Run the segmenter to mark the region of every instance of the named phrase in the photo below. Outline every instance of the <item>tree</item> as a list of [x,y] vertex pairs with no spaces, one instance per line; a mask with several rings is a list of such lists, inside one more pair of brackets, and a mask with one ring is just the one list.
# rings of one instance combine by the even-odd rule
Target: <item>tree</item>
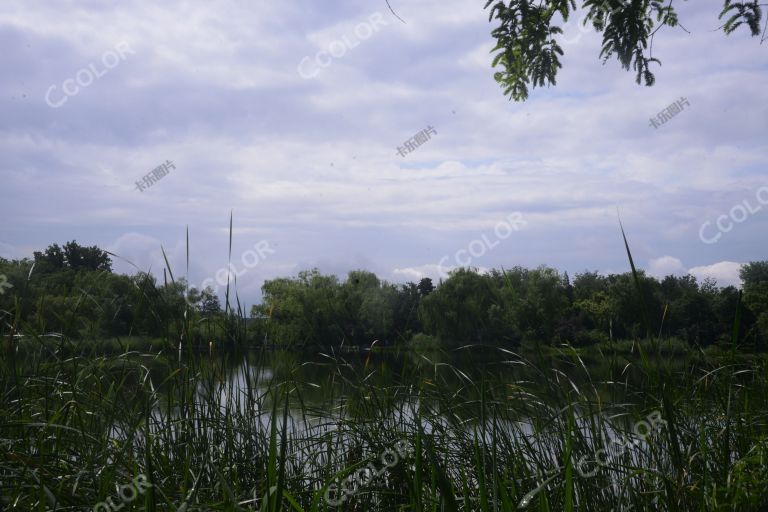
[[607,276],[609,295],[616,321],[613,326],[613,333],[615,338],[642,338],[658,332],[661,322],[663,310],[658,289],[660,285],[656,279],[646,276],[643,271],[639,269],[638,274],[639,290],[631,273],[615,274]]
[[418,284],[418,289],[421,296],[425,297],[434,291],[435,288],[431,279],[432,278],[425,277],[420,280]]
[[716,291],[713,290],[714,283],[708,280],[700,287],[695,277],[691,275],[677,276],[669,275],[663,279],[659,286],[659,292],[660,304],[663,304],[667,311],[663,326],[664,332],[684,339],[691,345],[701,346],[710,344],[716,341],[717,319],[714,311]]
[[341,297],[347,316],[345,330],[348,334],[350,343],[361,345],[369,345],[375,340],[388,341],[394,336],[395,328],[393,320],[396,312],[397,290],[386,282],[381,282],[375,274],[367,271],[358,270],[349,272],[347,280],[341,287]]
[[54,243],[47,248],[44,253],[37,251],[34,252],[34,257],[36,264],[40,264],[42,272],[55,272],[67,268],[74,270],[87,270],[111,272],[112,261],[107,252],[100,249],[96,246],[87,247],[81,246],[74,240],[65,244],[63,248]]
[[210,316],[215,314],[221,312],[221,306],[219,298],[210,286],[200,293],[200,302],[199,311],[205,316]]
[[494,304],[494,293],[492,280],[477,273],[475,269],[460,268],[450,272],[449,277],[432,293],[421,302],[420,314],[426,333],[435,336],[441,340],[460,344],[469,343],[493,343],[497,341],[489,329],[489,315]]
[[561,318],[569,305],[568,300],[566,282],[557,270],[544,266],[526,272],[522,288],[523,296],[521,307],[521,328],[529,337],[541,341],[548,342],[553,339],[556,322]]
[[751,262],[742,266],[739,273],[739,276],[743,283],[745,291],[746,291],[753,287],[763,284],[768,284],[768,261],[761,261],[757,262]]
[[[487,0],[484,8],[490,8],[489,21],[497,20],[498,26],[491,32],[497,43],[493,50],[496,54],[491,65],[502,69],[493,75],[504,90],[504,94],[517,101],[527,100],[530,86],[555,85],[558,69],[562,67],[560,58],[564,53],[557,36],[563,32],[558,23],[567,21],[577,8],[576,0]],[[653,36],[664,26],[681,27],[672,0],[582,0],[581,9],[585,10],[583,25],[591,24],[603,37],[600,56],[604,62],[615,56],[625,70],[634,69],[637,83],[653,86],[655,78],[650,68],[652,64],[662,64],[652,53]],[[725,34],[730,34],[744,24],[754,37],[760,35],[762,14],[759,0],[740,2],[725,0],[718,19],[727,19],[721,27]],[[763,28],[761,44],[767,29]]]
[[41,272],[48,272],[59,271],[65,267],[65,258],[64,253],[57,243],[51,245],[42,253],[34,250],[34,260],[36,265],[39,265]]
[[577,300],[574,305],[578,310],[583,311],[589,315],[594,324],[611,339],[613,338],[612,325],[612,321],[615,314],[616,305],[610,296],[605,291],[598,291],[592,296],[588,298]]
[[[327,344],[337,344],[344,340],[351,341],[356,335],[357,322],[355,314],[350,312],[342,296],[342,291],[336,276],[324,276],[316,269],[309,271],[301,271],[296,279],[282,278],[266,281],[262,287],[263,297],[263,304],[253,307],[252,316],[263,319],[268,337],[274,343],[290,345],[310,343]],[[363,281],[367,281],[369,276],[364,276]],[[357,301],[358,309],[362,301]]]
[[409,282],[400,286],[396,303],[394,315],[395,335],[402,340],[410,340],[412,336],[422,330],[421,324],[418,317],[419,306],[424,296],[422,285],[426,279],[432,284],[428,277],[420,281],[419,285]]
[[63,249],[66,262],[69,267],[75,270],[83,269],[97,271],[102,271],[111,272],[111,266],[112,262],[108,254],[94,245],[89,247],[80,246],[76,241],[66,243]]
[[758,327],[761,333],[764,337],[768,337],[768,260],[766,261],[752,262],[744,265],[740,270],[740,277],[743,282],[744,299],[744,303],[747,307],[755,316]]
[[394,322],[398,297],[397,289],[391,285],[383,282],[383,286],[368,289],[363,295],[357,323],[363,327],[362,337],[359,341],[363,344],[370,344],[377,339],[386,345],[393,339],[395,330]]

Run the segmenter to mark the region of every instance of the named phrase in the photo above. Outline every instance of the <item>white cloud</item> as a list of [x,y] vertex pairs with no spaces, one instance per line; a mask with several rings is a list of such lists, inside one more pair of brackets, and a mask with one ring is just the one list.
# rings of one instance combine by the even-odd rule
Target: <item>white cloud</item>
[[742,283],[739,277],[739,271],[744,264],[731,261],[722,261],[711,265],[692,267],[688,272],[700,281],[708,277],[716,279],[719,286],[733,286],[740,287]]
[[661,279],[669,275],[679,276],[688,273],[679,258],[668,256],[662,256],[662,257],[651,260],[647,269],[648,274],[659,279]]
[[[457,266],[447,265],[440,266],[435,264],[426,264],[421,266],[401,268],[397,268],[392,271],[392,275],[396,281],[410,281],[417,282],[421,279],[427,277],[436,282],[441,279],[446,279],[450,272],[458,268]],[[483,266],[472,266],[479,274],[487,273],[491,269]]]
[[418,268],[409,267],[407,268],[397,268],[393,270],[393,275],[399,280],[404,280],[417,282],[423,278],[428,276],[432,273],[436,272],[436,266],[432,265],[425,265]]
[[741,286],[741,281],[739,277],[739,271],[743,264],[731,261],[723,261],[707,265],[697,266],[687,269],[680,259],[670,256],[663,256],[649,261],[647,272],[650,275],[660,280],[669,275],[681,276],[687,274],[694,276],[700,282],[707,278],[712,278],[716,280],[719,286]]

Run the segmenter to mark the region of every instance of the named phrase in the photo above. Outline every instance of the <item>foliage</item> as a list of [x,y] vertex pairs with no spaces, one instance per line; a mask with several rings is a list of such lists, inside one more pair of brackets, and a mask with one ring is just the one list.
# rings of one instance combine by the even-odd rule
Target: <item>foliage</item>
[[768,336],[768,261],[763,261],[759,262],[752,262],[743,266],[740,272],[740,276],[743,282],[744,298],[744,303],[756,319],[757,328],[762,335],[763,340]]
[[[636,283],[631,273],[604,275],[593,272],[577,273],[572,285],[568,276],[548,267],[533,269],[515,267],[480,274],[474,269],[457,268],[431,292],[424,294],[416,283],[407,283],[399,287],[380,281],[372,273],[353,271],[343,283],[332,276],[323,276],[316,270],[300,274],[298,279],[279,278],[264,284],[264,303],[254,307],[253,314],[265,324],[274,343],[292,345],[310,343],[337,345],[342,343],[368,346],[377,340],[381,346],[405,342],[420,332],[433,337],[446,346],[474,343],[516,348],[525,340],[538,344],[567,343],[582,346],[614,340],[645,338],[646,327],[640,313],[642,303],[648,307],[652,332],[663,337],[678,337],[690,347],[703,347],[728,341],[731,331],[739,293],[734,287],[718,288],[711,280],[700,283],[692,276],[668,276],[660,281],[638,271]],[[761,348],[766,332],[754,326],[759,319],[768,318],[768,297],[762,294],[762,284],[746,286],[742,342],[745,349]]]
[[144,336],[180,340],[188,320],[194,323],[193,334],[199,337],[215,328],[209,323],[221,319],[219,299],[209,290],[185,292],[186,284],[183,279],[159,284],[154,276],[140,272],[132,276],[113,273],[110,255],[96,246],[82,247],[73,240],[62,247],[54,243],[44,251],[34,253],[34,260],[0,260],[0,274],[5,275],[12,287],[9,292],[0,295],[0,311],[4,311],[4,320],[0,326],[0,334],[7,332],[60,333],[72,338],[97,338],[127,336]]
[[[491,34],[496,41],[492,68],[501,67],[493,76],[504,90],[504,94],[518,102],[528,99],[529,88],[556,85],[557,72],[562,66],[560,59],[564,52],[557,36],[563,33],[558,21],[567,22],[577,9],[576,0],[487,0],[485,6],[489,11],[489,20],[497,23]],[[654,34],[664,26],[675,27],[679,25],[678,17],[672,1],[654,0],[582,0],[580,8],[584,13],[584,25],[591,24],[595,31],[602,33],[602,46],[600,56],[604,63],[614,56],[625,70],[633,69],[637,83],[652,86],[656,81],[650,65],[662,63],[651,54]],[[754,37],[760,35],[761,7],[758,0],[743,2],[725,0],[719,18],[728,18],[721,28],[726,34],[730,34],[745,23]],[[765,28],[761,42],[765,39]]]
[[[712,281],[699,282],[692,276],[668,276],[658,281],[638,270],[636,278],[630,273],[604,275],[587,271],[576,274],[572,282],[568,275],[550,267],[495,269],[483,274],[469,268],[456,269],[436,287],[429,278],[398,285],[381,280],[373,273],[361,270],[351,271],[345,280],[313,270],[300,272],[297,277],[272,279],[264,282],[262,303],[252,307],[250,321],[238,320],[232,309],[225,313],[212,290],[187,289],[184,278],[160,282],[152,275],[140,272],[132,276],[112,273],[110,257],[96,247],[82,249],[73,241],[62,248],[54,244],[30,260],[0,260],[0,271],[13,287],[0,296],[0,310],[6,312],[1,332],[61,333],[72,338],[139,336],[166,339],[172,347],[189,338],[205,347],[213,335],[221,334],[228,344],[261,343],[292,346],[315,345],[388,346],[405,345],[419,333],[434,337],[443,347],[478,344],[518,348],[525,341],[534,345],[568,344],[586,346],[625,339],[634,340],[646,338],[646,325],[640,312],[646,307],[650,332],[655,336],[680,338],[692,349],[729,343],[740,291],[733,287],[718,288]],[[765,350],[768,333],[768,261],[745,264],[741,273],[744,285],[738,342],[747,350]]]
[[36,264],[40,265],[42,272],[53,272],[68,268],[76,271],[82,269],[96,271],[103,270],[101,271],[111,272],[111,259],[106,251],[101,250],[97,246],[85,247],[80,246],[76,241],[66,243],[62,249],[55,243],[48,247],[43,253],[39,252],[34,252],[34,259]]

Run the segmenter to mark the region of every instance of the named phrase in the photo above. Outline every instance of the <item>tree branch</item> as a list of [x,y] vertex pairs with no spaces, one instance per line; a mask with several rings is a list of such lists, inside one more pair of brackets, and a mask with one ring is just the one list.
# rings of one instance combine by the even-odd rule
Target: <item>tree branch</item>
[[402,23],[406,24],[405,20],[402,19],[393,9],[390,4],[389,0],[385,0],[386,3],[389,9],[395,17],[401,21]]

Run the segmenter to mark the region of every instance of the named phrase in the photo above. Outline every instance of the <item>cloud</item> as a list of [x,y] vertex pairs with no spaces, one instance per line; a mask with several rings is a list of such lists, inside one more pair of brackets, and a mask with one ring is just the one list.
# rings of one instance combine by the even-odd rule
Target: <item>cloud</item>
[[659,279],[661,279],[669,275],[679,276],[688,273],[679,258],[668,256],[664,256],[650,261],[647,271],[648,274]]
[[713,264],[697,266],[687,269],[679,258],[669,256],[664,256],[650,260],[647,272],[649,275],[661,280],[668,275],[681,276],[687,274],[694,276],[700,282],[707,278],[716,279],[718,286],[741,286],[741,281],[739,277],[739,271],[744,264],[731,261],[721,261]]
[[[520,211],[529,224],[481,260],[483,268],[546,264],[573,273],[587,268],[624,269],[627,265],[616,218],[618,206],[636,259],[650,262],[649,272],[683,272],[682,261],[696,269],[714,267],[711,263],[764,259],[765,216],[755,215],[728,234],[730,242],[703,246],[697,233],[703,222],[716,218],[763,184],[768,148],[757,135],[768,129],[768,89],[754,86],[765,81],[764,50],[754,38],[710,32],[719,9],[696,2],[680,5],[680,17],[691,33],[666,28],[655,35],[653,52],[662,58],[654,88],[639,87],[617,62],[600,63],[600,38],[590,30],[567,47],[557,87],[533,90],[527,104],[509,102],[493,79],[490,26],[483,5],[461,0],[426,0],[396,7],[408,24],[399,23],[385,7],[343,0],[327,5],[307,0],[256,4],[230,0],[214,5],[171,0],[161,5],[132,0],[108,7],[97,2],[6,0],[0,4],[0,43],[7,55],[0,91],[0,172],[4,178],[0,210],[0,252],[18,257],[68,239],[86,240],[130,257],[141,269],[165,267],[159,248],[162,243],[175,270],[184,267],[186,227],[191,231],[190,279],[197,284],[227,264],[229,214],[234,211],[234,257],[261,239],[268,239],[277,252],[238,282],[248,302],[258,301],[260,281],[290,269],[302,269],[319,263],[340,276],[360,265],[401,280],[440,276],[437,261],[464,248],[511,212]],[[297,63],[342,37],[378,9],[390,24],[336,60],[312,81],[298,76]],[[45,90],[74,76],[122,40],[137,52],[57,109],[45,105]],[[659,129],[649,128],[649,118],[684,95],[691,105]],[[166,159],[177,168],[149,189],[139,193],[133,184]],[[429,124],[438,134],[404,159],[396,148]]]
[[731,261],[722,261],[711,265],[692,267],[688,272],[700,281],[708,277],[716,280],[719,286],[733,286],[740,287],[742,283],[739,277],[739,272],[743,264]]
[[[450,272],[458,268],[457,266],[445,265],[426,264],[417,267],[395,268],[392,272],[395,281],[401,282],[406,281],[417,282],[423,278],[430,278],[435,282],[441,279],[445,279],[449,276]],[[471,267],[481,274],[489,272],[492,269],[482,266]]]
[[399,268],[394,269],[392,273],[399,280],[403,280],[417,282],[423,278],[436,273],[437,271],[436,266],[425,265],[418,268],[414,268],[410,267],[401,269]]

